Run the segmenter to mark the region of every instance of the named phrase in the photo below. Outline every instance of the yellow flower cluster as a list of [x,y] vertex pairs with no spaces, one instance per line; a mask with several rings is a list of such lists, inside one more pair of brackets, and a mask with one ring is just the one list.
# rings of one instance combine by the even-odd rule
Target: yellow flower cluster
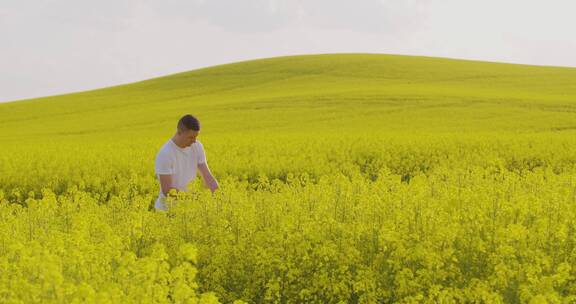
[[196,180],[167,213],[152,209],[159,187],[152,168],[158,142],[83,144],[71,141],[5,148],[0,153],[0,303],[165,303],[267,302],[274,303],[378,303],[389,302],[412,303],[493,303],[543,301],[576,302],[576,152],[575,137],[563,136],[480,135],[388,136],[384,134],[359,137],[341,135],[311,136],[292,134],[269,140],[256,134],[232,141],[228,138],[207,138],[203,141],[210,166],[221,187],[213,195]]

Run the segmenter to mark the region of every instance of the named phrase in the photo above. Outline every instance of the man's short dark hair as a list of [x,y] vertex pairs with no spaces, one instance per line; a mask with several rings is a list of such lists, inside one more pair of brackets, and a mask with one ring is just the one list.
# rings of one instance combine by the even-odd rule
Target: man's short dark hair
[[199,131],[200,129],[200,124],[199,120],[195,117],[189,114],[185,115],[181,118],[180,119],[177,126],[178,130],[184,131],[189,130]]

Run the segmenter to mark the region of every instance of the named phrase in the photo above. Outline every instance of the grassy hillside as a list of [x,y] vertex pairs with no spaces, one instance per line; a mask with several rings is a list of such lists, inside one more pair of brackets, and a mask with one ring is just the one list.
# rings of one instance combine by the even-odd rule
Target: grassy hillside
[[519,132],[565,131],[576,129],[576,68],[543,67],[406,56],[349,54],[284,57],[235,63],[187,72],[126,85],[73,94],[0,104],[0,139],[57,138],[61,136],[87,135],[91,138],[128,135],[134,133],[155,137],[172,131],[176,120],[182,113],[192,113],[199,117],[204,125],[203,134],[251,133],[261,130],[280,132],[338,131],[357,132],[368,130],[387,132],[490,132],[494,131]]

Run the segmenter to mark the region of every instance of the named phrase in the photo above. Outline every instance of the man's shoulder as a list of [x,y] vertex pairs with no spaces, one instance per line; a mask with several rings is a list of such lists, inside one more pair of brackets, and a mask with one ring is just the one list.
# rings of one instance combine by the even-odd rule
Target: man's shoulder
[[203,150],[203,145],[200,141],[196,140],[191,146],[192,150],[196,151],[201,150]]
[[174,149],[173,148],[170,142],[172,140],[170,139],[164,143],[160,148],[158,152],[158,155],[167,155],[172,154]]

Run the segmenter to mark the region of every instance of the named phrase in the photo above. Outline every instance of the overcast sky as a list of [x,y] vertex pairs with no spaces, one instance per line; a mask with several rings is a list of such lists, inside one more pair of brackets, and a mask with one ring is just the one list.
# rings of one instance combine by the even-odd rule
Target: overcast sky
[[94,1],[72,0],[0,0],[0,101],[6,101],[74,92],[132,82],[213,65],[252,59],[288,55],[330,53],[376,53],[420,55],[543,65],[576,66],[576,1],[570,0],[346,0],[102,0]]

